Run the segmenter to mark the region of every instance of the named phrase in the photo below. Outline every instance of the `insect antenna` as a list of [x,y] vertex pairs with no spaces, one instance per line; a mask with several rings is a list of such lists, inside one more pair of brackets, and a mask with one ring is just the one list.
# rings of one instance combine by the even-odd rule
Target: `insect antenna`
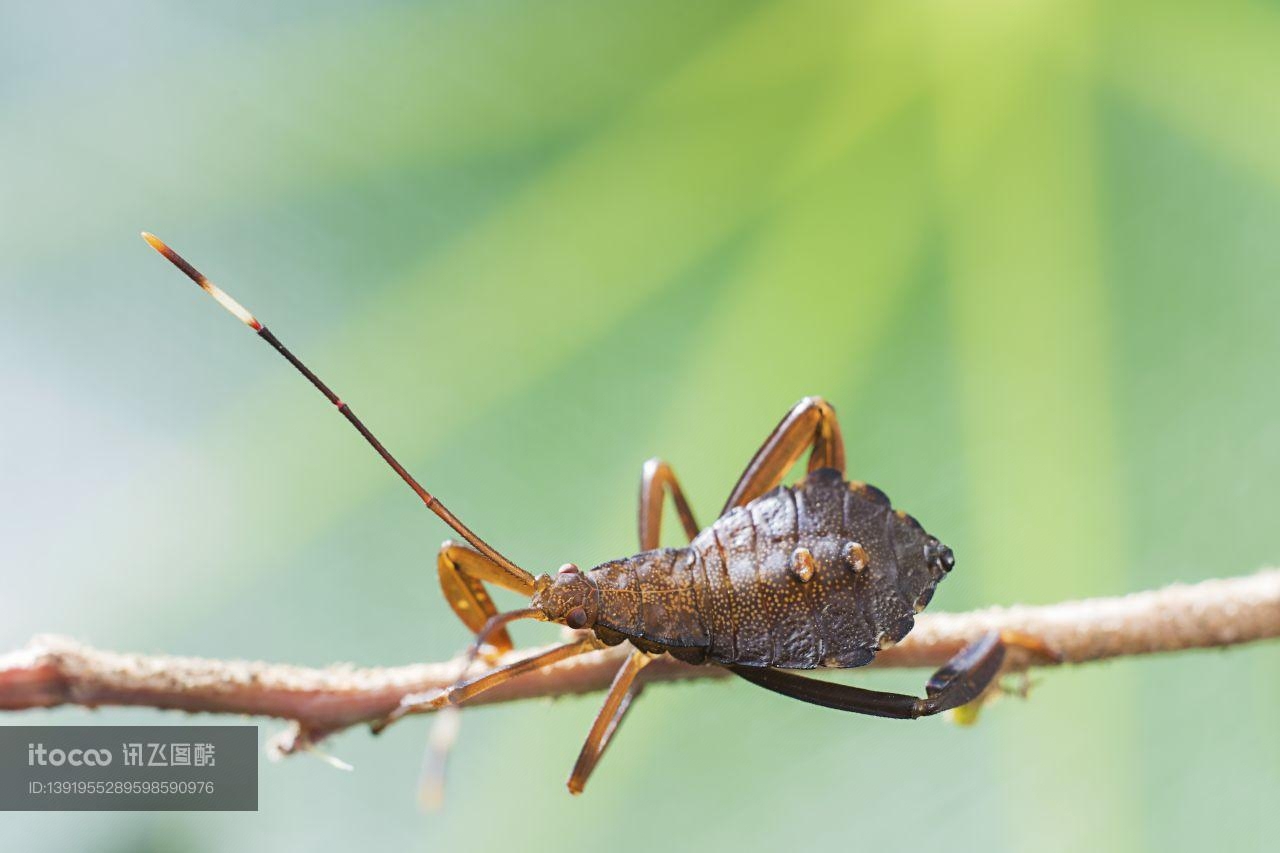
[[429,509],[474,547],[502,568],[509,577],[509,587],[528,595],[534,589],[534,577],[499,552],[478,536],[450,511],[441,501],[429,492],[403,467],[344,402],[313,372],[276,338],[274,334],[243,306],[213,283],[181,256],[153,234],[142,231],[142,237],[156,250],[211,296],[224,308],[253,330],[279,353],[328,399],[384,460],[417,495]]

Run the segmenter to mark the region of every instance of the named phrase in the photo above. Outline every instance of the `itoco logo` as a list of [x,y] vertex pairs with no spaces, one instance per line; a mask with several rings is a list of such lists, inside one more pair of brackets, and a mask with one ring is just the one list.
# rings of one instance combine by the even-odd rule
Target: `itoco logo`
[[43,743],[35,744],[28,743],[28,766],[55,766],[106,766],[112,763],[112,752],[107,749],[73,749],[69,750],[55,749],[47,750]]

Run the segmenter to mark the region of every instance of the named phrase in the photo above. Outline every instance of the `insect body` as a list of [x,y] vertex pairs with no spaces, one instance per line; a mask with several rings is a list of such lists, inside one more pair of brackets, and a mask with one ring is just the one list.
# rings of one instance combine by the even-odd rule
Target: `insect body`
[[645,651],[668,652],[687,662],[796,669],[863,666],[871,661],[876,651],[903,638],[953,562],[949,551],[908,515],[894,512],[884,494],[869,486],[847,483],[837,470],[822,467],[794,487],[781,486],[721,516],[685,548],[656,550],[604,564],[588,573],[596,635],[609,644],[625,639]]
[[[432,511],[463,537],[466,543],[444,542],[437,561],[441,589],[454,612],[476,635],[472,659],[485,643],[502,653],[513,647],[505,626],[518,619],[538,619],[582,630],[577,638],[433,693],[409,696],[377,729],[404,715],[454,705],[522,674],[601,647],[628,643],[632,649],[614,680],[571,775],[568,788],[579,793],[638,692],[640,671],[664,652],[684,662],[723,666],[759,686],[806,702],[878,716],[916,718],[960,706],[977,698],[999,672],[1008,642],[1027,644],[1026,638],[991,633],[964,649],[929,680],[924,698],[876,691],[805,677],[789,670],[856,667],[870,663],[877,651],[901,640],[954,562],[952,552],[874,487],[846,480],[843,441],[834,409],[819,397],[803,398],[781,421],[748,464],[715,522],[701,529],[670,466],[654,458],[643,467],[639,514],[640,553],[583,571],[568,563],[554,575],[533,576],[486,543],[413,478],[337,395],[244,308],[153,235],[143,238],[302,372]],[[659,548],[662,510],[670,496],[690,543],[684,548]],[[485,590],[488,582],[530,597],[529,607],[500,614]],[[808,475],[796,486],[780,485],[786,473],[808,449]]]

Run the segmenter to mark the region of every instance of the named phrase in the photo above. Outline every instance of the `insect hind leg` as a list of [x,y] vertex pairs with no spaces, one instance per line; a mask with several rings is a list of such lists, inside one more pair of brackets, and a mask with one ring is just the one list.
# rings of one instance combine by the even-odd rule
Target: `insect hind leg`
[[897,719],[914,719],[953,709],[977,700],[1000,673],[1009,646],[1015,645],[1037,655],[1053,659],[1058,657],[1041,643],[1030,638],[993,631],[963,649],[935,673],[926,685],[926,696],[922,698],[901,694],[872,690],[816,679],[777,669],[730,666],[730,670],[746,680],[771,691],[810,703],[839,710]]

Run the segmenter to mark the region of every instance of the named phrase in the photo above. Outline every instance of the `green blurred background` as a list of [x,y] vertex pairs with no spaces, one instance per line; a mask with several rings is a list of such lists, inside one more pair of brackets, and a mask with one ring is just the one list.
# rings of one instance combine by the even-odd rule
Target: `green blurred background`
[[[484,3],[5,4],[0,13],[0,388],[9,410],[0,427],[1,648],[53,631],[111,648],[302,662],[396,663],[447,657],[468,640],[436,590],[433,553],[445,534],[315,393],[136,238],[143,227],[160,234],[270,323],[460,515],[530,569],[599,561],[632,551],[639,464],[657,453],[672,461],[705,522],[776,419],[803,394],[824,394],[843,415],[852,476],[877,484],[956,548],[960,568],[938,591],[936,610],[1103,595],[1253,570],[1277,562],[1280,497],[1280,241],[1280,9],[1273,3],[890,2],[874,3]],[[1275,850],[1280,779],[1280,646],[1094,665],[1045,675],[1029,702],[1003,701],[972,728],[860,718],[790,702],[740,682],[658,685],[646,692],[582,799],[562,787],[599,697],[496,707],[466,714],[444,813],[419,814],[413,793],[427,720],[410,721],[377,740],[357,729],[329,744],[357,770],[341,774],[308,757],[262,766],[259,814],[3,814],[10,850],[307,850],[364,846],[413,850],[703,849]],[[4,723],[174,722],[184,717],[147,711],[65,709],[5,717]],[[858,674],[859,684],[918,691],[924,672]],[[518,640],[546,641],[552,629],[532,626]]]

